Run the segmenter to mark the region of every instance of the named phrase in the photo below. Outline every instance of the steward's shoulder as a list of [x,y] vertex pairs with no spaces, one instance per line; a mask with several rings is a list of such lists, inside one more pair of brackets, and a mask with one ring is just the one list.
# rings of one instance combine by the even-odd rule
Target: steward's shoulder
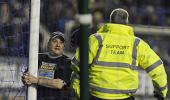
[[150,45],[144,40],[138,37],[135,37],[136,41],[139,41],[139,45],[143,45],[148,46]]

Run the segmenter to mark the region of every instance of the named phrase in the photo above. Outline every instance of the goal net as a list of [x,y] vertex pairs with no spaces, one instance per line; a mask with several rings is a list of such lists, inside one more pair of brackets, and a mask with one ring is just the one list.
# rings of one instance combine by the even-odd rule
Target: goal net
[[26,98],[26,87],[22,84],[21,80],[21,76],[23,72],[27,69],[28,63],[29,40],[29,12],[30,6],[29,8],[30,1],[28,0],[0,0],[0,100],[25,100]]

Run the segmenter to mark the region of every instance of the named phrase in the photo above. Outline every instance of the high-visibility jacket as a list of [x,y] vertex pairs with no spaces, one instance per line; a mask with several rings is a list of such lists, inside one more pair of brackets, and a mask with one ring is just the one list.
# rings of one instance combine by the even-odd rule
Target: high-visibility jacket
[[[131,96],[137,91],[139,79],[138,78],[138,71],[139,67],[145,70],[151,78],[154,86],[155,90],[156,91],[161,93],[163,97],[166,97],[167,91],[167,76],[162,61],[155,52],[151,49],[149,45],[141,39],[139,38],[134,36],[133,28],[129,26],[120,24],[112,24],[108,23],[108,24],[103,25],[96,34],[91,35],[89,38],[89,67],[89,81],[90,89],[89,87],[90,94],[99,98],[106,99],[120,99],[127,98]],[[79,49],[77,49],[75,56],[72,61],[72,67],[74,71],[78,74],[80,69],[79,68]],[[79,83],[78,76],[73,82],[73,86],[78,94],[79,94],[80,89],[79,88]]]

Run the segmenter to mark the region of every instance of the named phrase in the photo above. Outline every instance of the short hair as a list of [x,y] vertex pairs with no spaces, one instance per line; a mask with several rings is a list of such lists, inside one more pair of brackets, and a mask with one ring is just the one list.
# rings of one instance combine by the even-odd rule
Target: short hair
[[111,23],[124,24],[128,24],[128,19],[129,15],[127,11],[121,8],[116,8],[118,9],[115,9],[111,12],[110,17],[110,21]]

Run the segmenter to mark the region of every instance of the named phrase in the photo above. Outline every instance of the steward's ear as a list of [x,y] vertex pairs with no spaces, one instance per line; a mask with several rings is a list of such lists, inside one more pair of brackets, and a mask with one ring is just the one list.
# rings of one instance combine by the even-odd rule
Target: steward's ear
[[126,23],[128,26],[129,22],[128,17],[126,20]]

